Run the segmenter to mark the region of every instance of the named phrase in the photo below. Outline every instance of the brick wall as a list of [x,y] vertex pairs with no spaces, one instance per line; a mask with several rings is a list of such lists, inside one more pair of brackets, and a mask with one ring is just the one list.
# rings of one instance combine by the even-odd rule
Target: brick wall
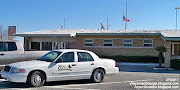
[[[103,40],[101,39],[93,39],[93,46],[103,46]],[[78,42],[77,44],[79,44]],[[82,42],[81,41],[81,43],[82,43]]]
[[170,64],[171,56],[171,41],[165,41],[166,52],[165,53],[165,66],[166,68],[170,68]]
[[[92,51],[99,55],[104,55],[108,56],[117,55],[134,56],[147,56],[145,55],[152,56],[158,56],[158,52],[154,49],[155,46],[160,45],[164,45],[164,41],[162,40],[160,36],[117,36],[119,35],[113,36],[95,36],[88,35],[84,36],[77,36],[76,39],[76,44],[78,49],[83,49]],[[152,39],[153,41],[153,47],[151,48],[144,48],[144,44],[143,43],[144,39]],[[105,39],[112,39],[113,41],[113,46],[111,47],[104,47],[103,44],[103,40]],[[133,47],[124,47],[123,44],[123,40],[125,39],[129,39],[133,40]],[[84,40],[86,39],[93,39],[93,47],[85,47],[84,44]]]

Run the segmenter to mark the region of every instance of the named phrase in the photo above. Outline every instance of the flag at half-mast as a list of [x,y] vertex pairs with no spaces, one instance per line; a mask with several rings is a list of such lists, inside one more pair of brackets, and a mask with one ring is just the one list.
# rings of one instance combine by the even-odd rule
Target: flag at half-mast
[[129,18],[128,20],[124,15],[123,17],[123,21],[128,22],[130,22]]

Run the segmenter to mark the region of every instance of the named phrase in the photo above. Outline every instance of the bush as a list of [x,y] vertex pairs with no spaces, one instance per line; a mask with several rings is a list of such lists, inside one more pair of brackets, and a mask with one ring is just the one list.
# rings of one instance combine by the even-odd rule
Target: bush
[[[117,56],[100,56],[100,58],[106,58],[113,59],[117,62],[136,62],[141,63],[139,62],[146,63],[158,63],[159,61],[159,57],[151,56],[123,56],[119,55]],[[164,60],[163,61],[164,63]]]
[[179,70],[180,70],[180,59],[174,59],[172,60],[171,61],[171,68],[173,68]]

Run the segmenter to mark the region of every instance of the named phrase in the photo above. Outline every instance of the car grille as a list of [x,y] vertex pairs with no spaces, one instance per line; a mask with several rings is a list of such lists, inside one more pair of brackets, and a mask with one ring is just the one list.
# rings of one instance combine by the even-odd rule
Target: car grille
[[10,66],[5,66],[4,71],[9,72],[11,68]]

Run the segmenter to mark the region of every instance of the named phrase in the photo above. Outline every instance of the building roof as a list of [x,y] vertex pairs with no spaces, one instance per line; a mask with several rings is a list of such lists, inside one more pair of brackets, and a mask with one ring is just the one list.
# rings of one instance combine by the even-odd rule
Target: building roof
[[54,50],[52,51],[65,52],[75,52],[73,51],[78,52],[92,52],[87,50],[74,49],[56,49],[58,50]]
[[180,31],[176,30],[105,30],[89,29],[59,29],[55,30],[50,30],[36,31],[30,32],[18,33],[13,36],[31,37],[41,37],[46,36],[46,37],[48,36],[53,37],[51,36],[56,37],[62,37],[66,36],[70,37],[68,36],[75,37],[77,35],[158,35],[163,36],[161,37],[165,40],[180,40]]

